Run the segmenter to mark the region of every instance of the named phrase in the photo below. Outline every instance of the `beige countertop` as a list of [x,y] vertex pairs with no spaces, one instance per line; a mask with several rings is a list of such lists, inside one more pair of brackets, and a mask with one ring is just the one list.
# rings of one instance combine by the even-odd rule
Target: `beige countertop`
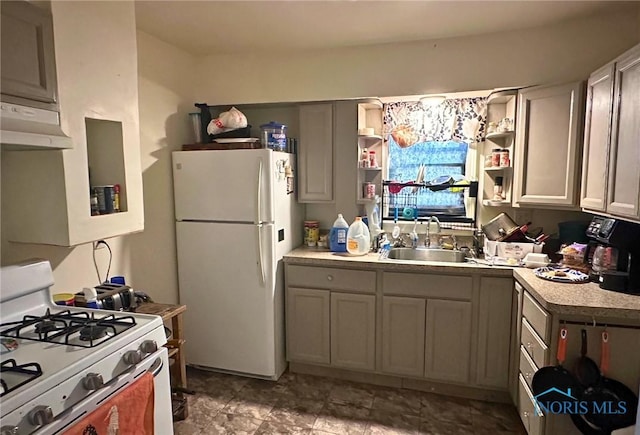
[[517,268],[513,270],[514,276],[535,299],[540,305],[553,314],[562,315],[589,316],[597,318],[616,318],[640,321],[640,295],[633,295],[601,289],[598,284],[592,282],[579,284],[560,283],[544,280],[535,276],[533,269]]
[[631,295],[601,289],[596,283],[572,284],[558,283],[541,279],[535,276],[533,269],[504,267],[470,263],[453,263],[395,260],[379,260],[377,254],[372,253],[362,256],[352,256],[347,254],[333,253],[325,248],[317,248],[299,247],[284,256],[284,262],[291,264],[380,270],[469,274],[473,273],[494,276],[515,277],[536,300],[544,308],[555,315],[584,316],[599,318],[614,318],[640,321],[640,295]]
[[284,262],[290,264],[324,266],[329,267],[340,267],[358,269],[401,271],[452,273],[478,273],[484,275],[512,277],[512,268],[469,263],[454,263],[399,260],[380,260],[378,254],[372,253],[361,256],[353,256],[346,253],[334,253],[325,248],[300,247],[295,249],[284,256]]

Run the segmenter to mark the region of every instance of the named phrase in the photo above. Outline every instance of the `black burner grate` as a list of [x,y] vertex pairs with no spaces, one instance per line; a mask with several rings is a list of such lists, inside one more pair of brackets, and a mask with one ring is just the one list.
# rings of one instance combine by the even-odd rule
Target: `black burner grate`
[[[17,365],[15,359],[10,359],[1,363],[0,370],[0,382],[1,388],[0,397],[13,391],[39,377],[43,374],[41,367],[37,362]],[[13,385],[9,386],[6,381],[1,378],[2,373],[15,373],[27,376],[24,380]]]
[[133,316],[118,316],[111,314],[104,316],[98,316],[93,312],[79,312],[73,313],[68,310],[52,314],[48,308],[44,316],[24,316],[21,321],[0,324],[0,336],[82,347],[95,347],[105,342],[137,324]]

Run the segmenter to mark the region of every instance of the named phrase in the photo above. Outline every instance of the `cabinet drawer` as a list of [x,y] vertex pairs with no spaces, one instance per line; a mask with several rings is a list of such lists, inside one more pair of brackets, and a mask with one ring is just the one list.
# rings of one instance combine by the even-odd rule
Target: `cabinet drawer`
[[428,274],[404,273],[384,273],[383,278],[383,294],[389,294],[433,298],[450,299],[471,300],[472,288],[472,278],[467,276]]
[[359,292],[374,293],[376,285],[376,275],[375,271],[365,271],[331,268],[290,265],[287,268],[287,273],[286,278],[288,286],[307,288],[319,288],[337,290],[343,290]]
[[544,416],[536,412],[533,396],[526,383],[522,375],[519,376],[518,391],[518,409],[521,420],[529,435],[542,435],[544,426]]
[[548,348],[544,342],[540,338],[533,329],[527,320],[523,318],[522,320],[521,343],[524,348],[532,359],[536,366],[541,367],[545,366],[546,360],[547,360]]
[[523,309],[523,315],[538,334],[545,342],[548,338],[548,334],[550,317],[546,311],[535,302],[529,293],[525,292],[524,294]]
[[520,345],[519,370],[526,382],[529,387],[532,387],[532,381],[533,375],[537,372],[538,368],[528,354],[524,347]]

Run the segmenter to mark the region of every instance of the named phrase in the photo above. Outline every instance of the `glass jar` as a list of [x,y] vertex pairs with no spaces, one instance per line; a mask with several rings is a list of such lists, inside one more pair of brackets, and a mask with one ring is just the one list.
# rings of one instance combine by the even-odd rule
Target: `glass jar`
[[496,149],[492,149],[491,157],[492,167],[499,167],[500,165],[500,157],[501,149],[499,148],[494,148]]
[[503,149],[500,151],[499,166],[502,167],[507,167],[510,165],[509,150],[507,149]]
[[494,200],[502,200],[504,199],[503,192],[503,177],[497,177],[495,178],[494,187]]

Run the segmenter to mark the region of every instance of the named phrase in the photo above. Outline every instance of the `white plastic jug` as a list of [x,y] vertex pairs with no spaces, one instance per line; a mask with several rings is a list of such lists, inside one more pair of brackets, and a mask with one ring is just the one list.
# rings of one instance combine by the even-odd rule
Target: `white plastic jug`
[[369,230],[360,217],[356,217],[354,222],[349,227],[347,234],[347,251],[353,255],[364,255],[369,252],[371,243]]

